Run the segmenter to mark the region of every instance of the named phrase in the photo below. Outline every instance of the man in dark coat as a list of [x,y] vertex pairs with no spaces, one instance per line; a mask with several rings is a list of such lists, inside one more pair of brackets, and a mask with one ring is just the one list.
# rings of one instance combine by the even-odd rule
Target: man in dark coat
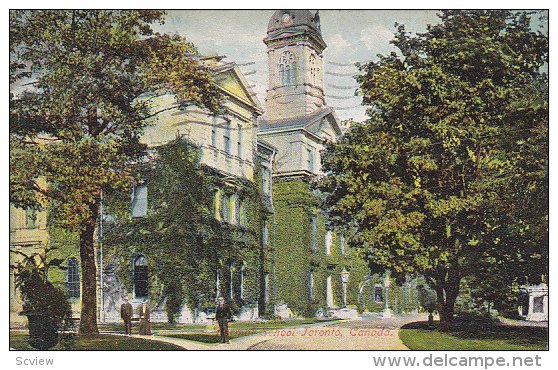
[[122,318],[124,322],[125,332],[126,335],[131,335],[132,323],[132,306],[129,302],[127,297],[124,297],[124,302],[121,306],[121,318]]
[[217,306],[216,311],[215,318],[217,319],[219,326],[221,338],[222,343],[229,343],[228,321],[232,318],[230,307],[225,303],[224,297],[219,297]]

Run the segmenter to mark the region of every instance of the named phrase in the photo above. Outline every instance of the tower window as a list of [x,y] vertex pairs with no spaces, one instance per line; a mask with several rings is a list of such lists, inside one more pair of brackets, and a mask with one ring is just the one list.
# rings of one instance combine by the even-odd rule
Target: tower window
[[295,77],[296,62],[293,53],[286,51],[281,56],[279,60],[279,69],[281,84],[284,85],[293,85],[295,82]]
[[310,77],[310,81],[312,84],[316,84],[317,78],[316,58],[315,58],[314,54],[311,54],[309,58],[309,65]]

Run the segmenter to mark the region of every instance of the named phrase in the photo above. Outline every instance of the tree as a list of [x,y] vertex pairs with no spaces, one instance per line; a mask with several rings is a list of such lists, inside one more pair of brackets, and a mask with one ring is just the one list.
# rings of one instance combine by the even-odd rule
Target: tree
[[[15,206],[40,208],[49,202],[59,226],[79,233],[83,289],[80,328],[82,334],[97,333],[96,314],[96,274],[94,241],[101,191],[128,187],[136,181],[130,166],[145,155],[145,146],[139,141],[143,128],[158,114],[150,109],[150,98],[156,95],[172,93],[177,97],[173,108],[190,103],[216,111],[220,99],[211,74],[192,57],[196,52],[195,47],[181,37],[157,34],[152,31],[151,23],[164,21],[164,11],[112,11],[84,10],[47,11],[14,11],[10,12],[10,80],[12,87],[10,102],[10,200]],[[44,179],[47,185],[42,187],[40,179]]]
[[540,69],[548,59],[548,37],[532,28],[530,14],[505,11],[445,11],[440,14],[441,24],[429,27],[424,34],[413,35],[406,32],[404,26],[398,26],[393,43],[398,50],[360,67],[363,74],[358,79],[370,119],[362,124],[354,125],[340,141],[328,145],[323,157],[323,170],[330,174],[319,181],[318,188],[328,193],[325,205],[333,222],[339,225],[349,225],[357,230],[351,243],[368,247],[369,261],[400,272],[424,274],[436,292],[442,331],[450,329],[461,279],[489,268],[494,274],[512,264],[518,276],[536,261],[543,261],[535,271],[542,273],[547,248],[548,216],[548,162],[545,150],[548,146],[548,99],[544,91],[548,81]]

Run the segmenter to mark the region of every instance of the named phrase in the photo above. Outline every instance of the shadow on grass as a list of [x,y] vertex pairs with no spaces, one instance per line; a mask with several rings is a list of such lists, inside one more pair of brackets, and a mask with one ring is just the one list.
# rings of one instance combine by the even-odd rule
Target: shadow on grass
[[[70,343],[59,343],[50,350],[72,351],[77,350],[118,351],[156,351],[183,350],[183,348],[172,344],[142,338],[100,334],[102,335],[84,336],[75,336],[74,340]],[[28,344],[28,332],[21,332],[10,332],[10,348],[17,350],[36,350]]]
[[498,341],[507,343],[515,346],[530,347],[534,346],[539,347],[548,347],[548,328],[540,327],[512,326],[487,321],[475,320],[470,321],[459,321],[454,324],[449,332],[445,333],[440,333],[437,329],[438,322],[435,321],[435,327],[429,326],[427,322],[415,322],[403,325],[401,329],[412,329],[419,330],[425,333],[431,332],[446,335],[465,340],[484,341]]

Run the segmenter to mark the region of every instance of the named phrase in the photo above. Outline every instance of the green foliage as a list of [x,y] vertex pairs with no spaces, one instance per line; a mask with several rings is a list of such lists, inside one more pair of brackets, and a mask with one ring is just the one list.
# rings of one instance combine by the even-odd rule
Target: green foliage
[[[335,305],[342,306],[342,286],[340,275],[344,268],[351,273],[347,290],[347,304],[355,304],[359,302],[358,292],[359,284],[363,282],[368,274],[368,267],[359,249],[346,247],[345,254],[340,253],[339,233],[333,232],[333,242],[330,255],[325,255],[325,237],[327,227],[325,217],[319,209],[321,197],[312,190],[310,181],[302,179],[274,179],[273,196],[275,215],[275,223],[272,239],[275,281],[277,292],[277,304],[286,303],[296,313],[303,316],[314,317],[317,310],[326,306],[326,277],[332,275],[334,298]],[[315,214],[317,227],[315,252],[312,251],[312,230],[311,223]],[[310,299],[308,283],[311,269],[314,280],[314,300]]]
[[387,267],[398,273],[420,273],[425,275],[438,294],[438,307],[445,323],[453,317],[453,307],[462,277],[495,275],[508,283],[533,271],[543,275],[547,261],[548,198],[548,119],[547,77],[539,71],[548,58],[548,37],[531,29],[529,14],[504,11],[443,11],[439,25],[429,27],[426,33],[415,35],[406,32],[404,26],[399,26],[393,43],[400,52],[382,56],[376,61],[361,66],[362,75],[358,79],[371,120],[353,126],[341,141],[329,145],[323,158],[323,170],[332,174],[320,181],[319,189],[329,194],[325,203],[333,225],[348,225],[358,231],[351,243],[366,246],[371,263]]
[[64,261],[56,258],[49,258],[48,253],[53,249],[48,247],[43,250],[28,255],[20,251],[16,252],[21,258],[11,266],[14,272],[14,278],[15,288],[20,292],[23,303],[23,314],[27,316],[30,336],[29,343],[35,348],[44,350],[56,345],[58,338],[58,331],[64,329],[71,329],[71,308],[64,290],[55,286],[48,280],[49,270],[53,268],[60,268]]
[[[155,158],[141,169],[144,182],[148,189],[148,208],[147,217],[131,218],[129,202],[130,198],[129,192],[115,192],[107,195],[106,213],[113,215],[114,223],[106,225],[105,250],[106,263],[114,262],[118,264],[120,281],[131,291],[132,285],[130,270],[134,256],[141,253],[147,257],[150,276],[150,298],[154,303],[166,299],[166,308],[169,321],[174,321],[185,302],[192,309],[214,308],[216,293],[216,276],[219,269],[222,295],[229,296],[231,269],[233,277],[234,296],[233,307],[239,308],[245,303],[253,303],[258,299],[260,266],[259,243],[259,231],[253,227],[259,223],[255,218],[260,201],[251,182],[238,183],[233,187],[227,184],[209,168],[200,165],[200,150],[184,139],[178,139],[158,148],[154,154]],[[242,226],[216,221],[214,210],[214,199],[217,191],[237,194],[248,209],[249,225]],[[244,296],[240,298],[240,272],[243,260],[245,264],[244,277]]]
[[[10,200],[15,206],[40,208],[49,202],[57,226],[80,233],[80,249],[83,285],[81,333],[96,333],[96,273],[93,235],[98,215],[101,192],[128,188],[134,181],[130,167],[145,155],[145,146],[139,142],[143,129],[157,113],[150,110],[150,96],[172,93],[176,96],[176,107],[187,104],[193,104],[216,111],[221,98],[209,71],[188,55],[196,49],[182,37],[154,34],[150,24],[164,21],[164,12],[147,10],[16,10],[10,12],[10,81],[14,89],[10,95]],[[25,77],[33,82],[25,85]]]

